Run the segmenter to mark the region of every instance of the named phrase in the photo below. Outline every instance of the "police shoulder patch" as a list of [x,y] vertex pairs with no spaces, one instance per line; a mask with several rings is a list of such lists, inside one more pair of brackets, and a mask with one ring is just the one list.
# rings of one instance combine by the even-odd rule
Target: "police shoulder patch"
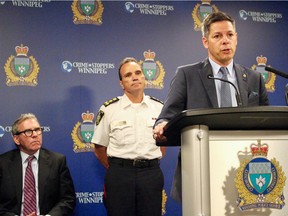
[[160,100],[154,97],[150,96],[149,95],[150,99],[151,99],[160,103],[162,104],[164,103]]
[[104,112],[101,110],[99,110],[99,111],[96,118],[96,125],[100,125],[99,124],[101,120],[104,115]]
[[103,105],[106,107],[116,102],[117,101],[119,101],[119,99],[120,98],[116,97],[114,98],[106,101],[106,103],[105,101]]

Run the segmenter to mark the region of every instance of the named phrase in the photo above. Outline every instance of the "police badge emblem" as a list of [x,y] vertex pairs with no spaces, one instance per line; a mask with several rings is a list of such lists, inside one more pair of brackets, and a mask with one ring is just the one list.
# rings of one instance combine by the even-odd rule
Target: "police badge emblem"
[[27,56],[29,49],[26,45],[24,47],[22,43],[21,46],[16,46],[15,49],[16,53],[16,57],[12,55],[9,57],[4,67],[7,76],[6,81],[6,85],[9,86],[23,85],[30,86],[37,86],[38,83],[37,78],[39,71],[39,67],[37,63],[37,62],[33,56]]
[[72,7],[71,5],[74,17],[73,15],[73,22],[76,24],[88,24],[101,25],[102,23],[102,15],[104,10],[104,6],[100,0],[73,0]]
[[268,151],[268,144],[262,144],[259,139],[257,144],[251,144],[250,147],[252,155],[252,160],[245,159],[242,161],[240,166],[237,170],[235,181],[238,192],[238,198],[237,203],[240,210],[243,211],[251,209],[264,208],[269,208],[282,209],[285,204],[283,192],[285,184],[286,178],[278,161],[274,157],[271,161],[267,159]]
[[73,150],[75,153],[84,152],[89,152],[94,151],[94,146],[91,142],[94,132],[94,124],[93,120],[94,118],[94,114],[87,111],[86,113],[82,113],[81,115],[83,122],[77,122],[77,124],[75,125],[71,134],[73,141],[74,141]]
[[156,55],[155,52],[151,52],[150,50],[143,52],[143,55],[145,59],[144,61],[140,61],[139,63],[142,67],[145,78],[147,82],[146,83],[146,88],[150,88],[163,89],[164,86],[163,83],[165,72],[163,65],[158,61],[156,61],[154,60]]
[[265,56],[261,55],[256,57],[257,65],[254,65],[250,68],[257,71],[261,73],[265,82],[265,86],[267,91],[270,92],[274,92],[275,90],[275,85],[276,75],[273,73],[266,71],[265,69],[267,62],[267,58]]
[[194,30],[196,31],[200,31],[202,26],[202,23],[206,16],[214,12],[217,12],[218,10],[216,6],[215,5],[211,5],[211,0],[201,0],[201,5],[198,3],[197,3],[192,12],[192,18],[194,21]]

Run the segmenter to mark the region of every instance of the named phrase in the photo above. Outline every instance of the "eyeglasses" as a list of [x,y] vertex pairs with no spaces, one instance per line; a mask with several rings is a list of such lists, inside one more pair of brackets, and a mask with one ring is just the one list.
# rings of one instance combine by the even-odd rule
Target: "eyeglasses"
[[33,129],[29,129],[19,132],[18,132],[14,135],[21,135],[19,134],[23,133],[26,135],[24,136],[30,137],[32,136],[34,131],[35,131],[37,135],[41,135],[43,131],[43,128],[41,127],[40,127]]

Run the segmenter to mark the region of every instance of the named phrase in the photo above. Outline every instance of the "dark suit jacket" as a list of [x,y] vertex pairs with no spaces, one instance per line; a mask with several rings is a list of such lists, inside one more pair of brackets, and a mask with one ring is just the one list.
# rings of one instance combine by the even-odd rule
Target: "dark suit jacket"
[[[40,214],[44,215],[48,214],[54,216],[63,216],[72,214],[76,204],[76,197],[73,182],[68,168],[66,164],[66,156],[41,148],[39,155],[39,162],[38,181]],[[20,150],[16,149],[0,155],[0,215],[10,216],[20,215],[22,196],[22,164]]]
[[[170,89],[162,110],[157,120],[156,124],[164,120],[170,120],[182,111],[189,109],[212,108],[219,108],[218,104],[215,83],[213,79],[207,79],[208,74],[214,76],[211,65],[207,57],[203,62],[182,66],[178,68],[174,77],[171,83]],[[262,76],[259,72],[243,67],[238,64],[234,64],[234,69],[236,73],[237,82],[243,106],[250,106],[269,105],[269,103],[264,81]],[[178,164],[175,172],[171,192],[171,196],[176,200],[181,200],[181,165],[180,156],[179,154]]]

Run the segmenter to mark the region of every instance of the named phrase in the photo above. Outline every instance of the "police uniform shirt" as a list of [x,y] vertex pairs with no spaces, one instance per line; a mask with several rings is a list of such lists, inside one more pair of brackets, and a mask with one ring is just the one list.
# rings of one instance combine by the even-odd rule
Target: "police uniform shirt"
[[141,103],[137,104],[133,104],[125,94],[121,97],[118,97],[104,103],[101,107],[98,113],[93,137],[91,141],[93,143],[107,147],[107,153],[108,157],[116,157],[126,159],[150,159],[161,158],[162,154],[159,147],[157,146],[153,137],[153,126],[162,108],[163,104],[159,101],[149,96],[144,95]]

